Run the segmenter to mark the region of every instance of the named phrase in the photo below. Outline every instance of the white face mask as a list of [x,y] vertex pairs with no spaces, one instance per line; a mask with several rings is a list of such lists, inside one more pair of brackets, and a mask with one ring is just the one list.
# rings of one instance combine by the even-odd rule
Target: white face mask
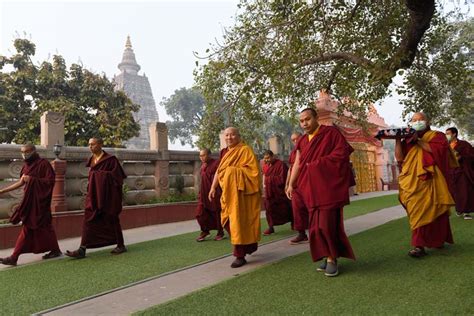
[[411,127],[417,131],[421,131],[425,130],[427,125],[426,122],[427,121],[416,121],[411,123]]
[[35,153],[33,152],[27,154],[23,153],[21,154],[23,159],[23,160],[27,160]]
[[446,135],[448,141],[449,143],[452,139],[452,135]]

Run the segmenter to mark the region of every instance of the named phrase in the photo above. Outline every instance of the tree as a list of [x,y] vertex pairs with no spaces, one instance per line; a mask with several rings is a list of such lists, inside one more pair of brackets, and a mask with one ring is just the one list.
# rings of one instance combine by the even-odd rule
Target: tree
[[174,91],[176,92],[168,98],[164,98],[160,104],[166,109],[167,114],[173,118],[173,121],[166,121],[169,131],[169,137],[172,142],[179,140],[182,145],[188,144],[194,147],[193,135],[196,135],[202,122],[202,118],[204,110],[204,98],[197,88],[193,88],[188,89],[183,87]]
[[[440,123],[450,118],[446,109],[447,101],[452,109],[461,109],[464,105],[460,97],[452,92],[441,97],[436,95],[449,79],[451,90],[463,91],[471,86],[466,77],[469,72],[466,61],[459,57],[459,46],[453,43],[459,36],[449,27],[448,18],[436,9],[434,0],[379,1],[350,0],[344,1],[291,1],[287,0],[267,1],[242,1],[239,5],[240,10],[234,26],[225,32],[223,42],[211,46],[203,58],[208,62],[195,71],[196,82],[206,99],[206,113],[211,116],[210,121],[224,112],[235,112],[237,108],[246,108],[248,117],[264,118],[272,113],[285,114],[291,117],[297,109],[312,104],[322,89],[341,101],[340,111],[347,110],[363,121],[366,117],[368,105],[382,99],[390,93],[389,86],[396,75],[404,72],[406,86],[399,90],[407,95],[406,110],[412,110],[420,106]],[[430,99],[434,102],[425,102]]]
[[[9,57],[0,56],[0,114],[0,125],[8,128],[7,133],[0,133],[0,141],[21,143],[38,141],[40,132],[40,115],[46,111],[54,111],[62,113],[65,117],[65,144],[85,146],[91,136],[102,137],[106,146],[120,147],[125,140],[138,135],[140,126],[133,119],[132,112],[138,111],[139,106],[132,103],[128,97],[121,91],[115,91],[114,83],[108,80],[106,76],[93,73],[76,64],[72,64],[68,71],[65,61],[61,55],[53,55],[52,62],[44,61],[38,66],[33,63],[31,58],[35,53],[35,44],[26,39],[15,39],[14,44],[17,53]],[[6,72],[3,68],[12,68],[11,72]]]

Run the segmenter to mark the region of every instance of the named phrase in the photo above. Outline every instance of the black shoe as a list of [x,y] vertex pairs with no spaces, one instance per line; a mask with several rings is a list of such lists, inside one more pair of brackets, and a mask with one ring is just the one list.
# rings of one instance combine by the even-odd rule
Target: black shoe
[[45,260],[54,258],[58,257],[62,255],[62,252],[58,250],[54,251],[51,251],[48,253],[42,256],[42,259],[46,259]]
[[116,255],[121,254],[125,252],[127,252],[127,248],[125,246],[121,246],[121,247],[118,246],[112,250],[111,253],[111,254]]
[[68,250],[66,251],[65,255],[73,258],[80,259],[85,258],[86,256],[85,250],[83,248],[79,248],[79,249],[72,251],[72,252]]
[[238,268],[246,264],[248,262],[244,259],[246,258],[237,258],[232,262],[231,267],[232,268]]

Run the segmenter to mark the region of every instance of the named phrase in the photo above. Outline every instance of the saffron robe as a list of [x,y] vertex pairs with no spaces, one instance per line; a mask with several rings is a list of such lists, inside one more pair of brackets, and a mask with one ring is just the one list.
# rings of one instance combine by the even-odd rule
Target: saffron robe
[[[303,200],[303,198],[296,184],[296,186],[293,191],[291,202],[292,209],[293,215],[293,229],[297,231],[305,231],[309,226],[309,213],[307,208]],[[296,147],[290,154],[289,160],[290,168],[291,173],[291,168],[295,161],[296,155]],[[300,144],[301,150],[309,142],[305,141]],[[299,139],[308,137],[305,134],[304,136]]]
[[233,148],[226,148],[221,151],[221,159],[218,167],[217,174],[219,183],[222,190],[221,201],[222,212],[221,213],[221,223],[224,228],[228,225],[231,242],[234,245],[248,245],[256,243],[260,240],[260,222],[261,200],[260,186],[261,184],[258,162],[252,149],[244,143],[240,143]]
[[412,245],[418,247],[441,247],[445,242],[454,243],[449,222],[449,208],[454,205],[454,201],[449,191],[447,177],[453,158],[444,133],[428,130],[418,136],[430,145],[432,152],[424,151],[419,145],[408,142],[402,142],[402,148],[406,154],[402,166],[402,170],[399,176],[399,198],[407,213],[412,233]]
[[265,177],[265,197],[264,201],[266,212],[266,217],[269,227],[272,227],[276,225],[282,225],[289,222],[292,222],[292,215],[291,202],[287,197],[285,191],[285,185],[288,172],[288,168],[284,162],[278,159],[275,159],[272,164],[268,165],[264,173]]
[[219,185],[216,190],[216,196],[211,202],[208,197],[215,173],[219,164],[219,161],[211,158],[206,162],[201,164],[200,174],[201,178],[200,189],[198,197],[198,205],[196,209],[196,218],[202,231],[216,230],[220,231],[222,230],[220,214],[221,212],[221,207],[220,203],[221,191]]
[[450,170],[451,186],[450,190],[454,199],[456,206],[456,211],[459,213],[467,213],[474,212],[474,148],[466,141],[462,140],[458,140],[453,148],[454,150],[460,166]]
[[12,215],[9,221],[15,224],[22,222],[22,229],[17,239],[14,251],[12,257],[17,259],[20,254],[25,253],[41,253],[49,251],[59,251],[59,247],[56,234],[52,224],[51,205],[52,196],[55,179],[55,173],[50,163],[45,159],[40,158],[38,154],[34,154],[28,161],[26,161],[20,172],[21,176],[26,175],[30,177],[29,181],[24,185],[24,195],[20,204]]
[[116,244],[119,246],[124,246],[123,236],[119,218],[122,208],[122,191],[123,181],[126,176],[117,158],[104,152],[102,158],[95,164],[93,164],[93,157],[89,158],[87,166],[90,167],[88,181],[88,190],[85,203],[85,207],[81,245],[90,248],[96,248]]
[[296,149],[300,151],[300,172],[298,178],[297,185],[302,195],[310,216],[309,223],[309,235],[311,254],[314,262],[326,257],[338,258],[343,257],[355,259],[353,251],[344,229],[343,216],[343,206],[349,204],[349,187],[354,181],[350,167],[349,158],[353,150],[339,130],[335,127],[321,125],[318,131],[310,141],[306,134],[297,142]]

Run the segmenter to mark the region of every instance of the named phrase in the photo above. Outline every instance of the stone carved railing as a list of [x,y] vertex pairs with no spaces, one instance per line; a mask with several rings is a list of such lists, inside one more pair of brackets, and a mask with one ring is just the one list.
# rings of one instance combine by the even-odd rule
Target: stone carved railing
[[[120,161],[127,175],[124,199],[125,205],[134,205],[147,203],[153,198],[166,196],[177,191],[179,181],[183,193],[198,193],[199,183],[199,170],[200,166],[199,155],[197,151],[168,151],[167,130],[165,123],[150,124],[150,150],[133,150],[118,148],[103,148],[107,152],[116,156]],[[52,206],[53,211],[79,210],[84,208],[88,182],[87,178],[89,170],[86,166],[86,162],[90,155],[88,147],[80,147],[64,146],[58,160],[53,160],[55,156],[52,151],[53,143],[58,142],[63,145],[64,137],[64,122],[58,113],[47,112],[42,115],[41,125],[41,145],[37,145],[37,150],[41,157],[54,161],[53,166],[56,170],[56,183]],[[21,145],[0,145],[0,187],[6,187],[12,182],[18,180],[23,163],[20,153]],[[23,196],[23,191],[21,187],[20,189],[0,195],[0,219],[5,219],[10,215]],[[54,203],[61,199],[64,207],[59,207]],[[59,190],[58,185],[63,187]]]

